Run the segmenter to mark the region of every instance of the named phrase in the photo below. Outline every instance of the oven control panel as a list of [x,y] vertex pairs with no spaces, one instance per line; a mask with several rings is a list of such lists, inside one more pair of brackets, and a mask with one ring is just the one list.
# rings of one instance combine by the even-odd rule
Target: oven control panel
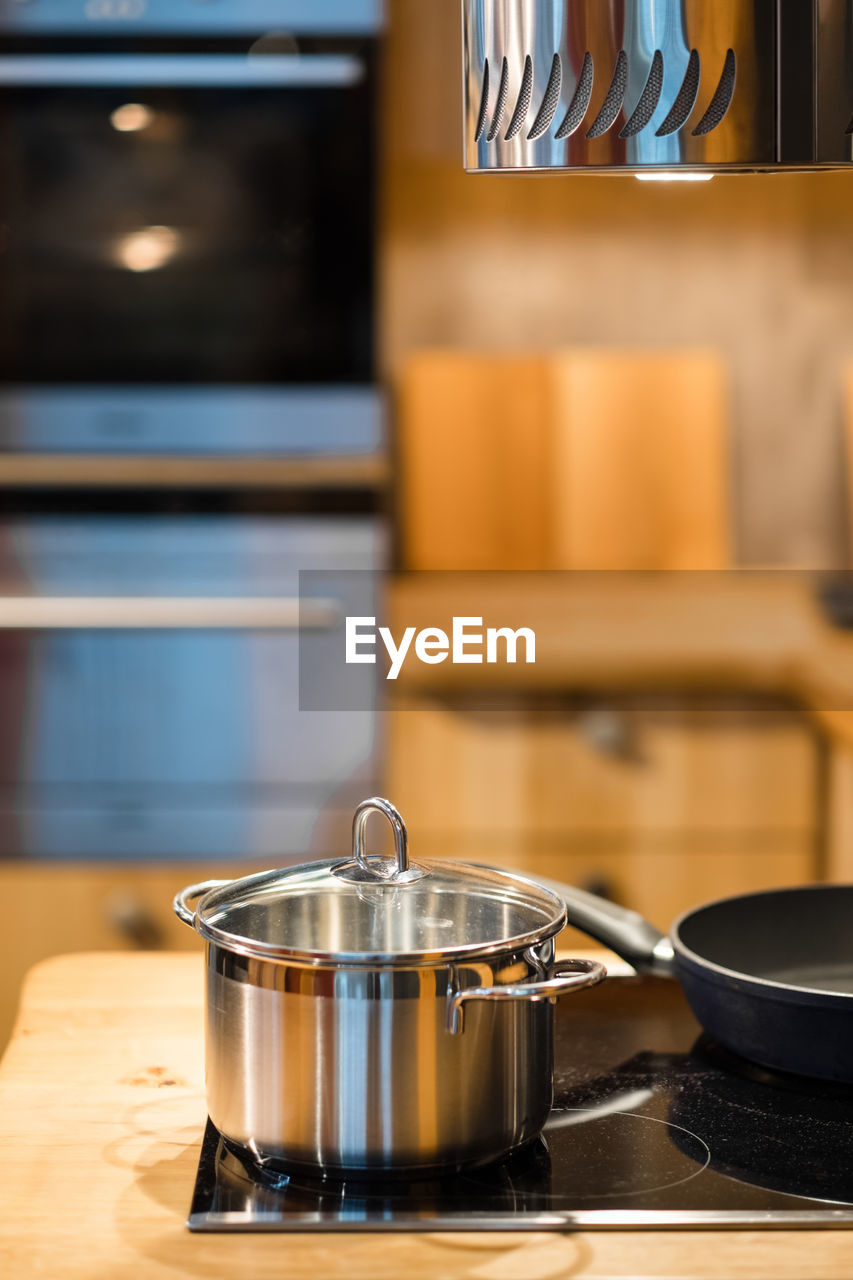
[[0,31],[25,34],[116,34],[141,30],[151,33],[191,34],[196,32],[212,34],[259,34],[270,30],[307,34],[366,34],[378,32],[383,23],[384,0],[0,0]]

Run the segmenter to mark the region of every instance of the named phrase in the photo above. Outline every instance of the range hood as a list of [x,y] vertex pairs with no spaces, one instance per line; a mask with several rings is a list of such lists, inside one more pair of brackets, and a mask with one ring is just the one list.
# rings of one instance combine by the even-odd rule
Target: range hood
[[468,171],[588,171],[683,176],[724,172],[796,170],[844,167],[853,164],[853,0],[463,0],[465,161]]

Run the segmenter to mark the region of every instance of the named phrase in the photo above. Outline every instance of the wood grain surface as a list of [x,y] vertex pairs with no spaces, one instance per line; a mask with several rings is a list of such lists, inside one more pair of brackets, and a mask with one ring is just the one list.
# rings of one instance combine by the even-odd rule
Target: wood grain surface
[[198,955],[70,955],[45,962],[30,974],[15,1037],[0,1067],[0,1203],[0,1274],[7,1280],[44,1276],[57,1280],[132,1280],[179,1277],[238,1280],[322,1280],[336,1276],[355,1280],[567,1280],[571,1277],[598,1278],[696,1277],[705,1280],[848,1280],[853,1272],[853,1235],[846,1232],[648,1232],[392,1235],[191,1235],[184,1226],[194,1179],[205,1114],[203,1091],[202,965]]
[[435,351],[412,356],[400,381],[397,405],[400,454],[400,531],[404,564],[410,569],[528,570],[550,567],[551,517],[545,497],[549,471],[552,406],[550,366],[544,357],[510,355],[502,357]]
[[671,347],[658,351],[581,347],[562,353],[551,361],[553,385],[552,445],[546,501],[553,514],[552,568],[588,570],[716,570],[729,566],[732,522],[729,473],[729,392],[725,362],[713,351]]
[[[407,661],[400,674],[398,687],[432,692],[493,689],[540,690],[737,690],[788,696],[818,713],[853,711],[853,641],[848,633],[834,627],[822,609],[809,576],[770,572],[594,573],[437,573],[399,575],[389,594],[392,632],[399,636],[404,626],[451,628],[453,616],[481,616],[484,627],[529,627],[536,635],[535,663],[460,665],[445,661],[439,666]],[[850,725],[845,716],[828,718],[840,735]]]
[[714,570],[730,564],[730,523],[727,378],[724,364],[713,351],[672,348],[661,351],[578,348],[532,354],[429,350],[410,355],[399,379],[398,413],[401,471],[400,515],[404,566],[416,570]]

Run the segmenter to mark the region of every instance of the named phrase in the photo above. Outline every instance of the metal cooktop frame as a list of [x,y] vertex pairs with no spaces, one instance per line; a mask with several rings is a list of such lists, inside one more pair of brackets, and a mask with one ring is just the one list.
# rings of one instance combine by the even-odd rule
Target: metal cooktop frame
[[749,1228],[820,1229],[838,1228],[853,1229],[853,1209],[827,1205],[826,1210],[716,1211],[652,1211],[606,1210],[543,1212],[456,1212],[425,1218],[416,1212],[396,1211],[392,1217],[374,1217],[342,1221],[323,1213],[261,1216],[249,1209],[218,1211],[210,1206],[221,1138],[209,1118],[203,1141],[197,1181],[187,1225],[192,1232],[414,1232],[483,1231],[492,1232],[560,1230],[721,1229]]

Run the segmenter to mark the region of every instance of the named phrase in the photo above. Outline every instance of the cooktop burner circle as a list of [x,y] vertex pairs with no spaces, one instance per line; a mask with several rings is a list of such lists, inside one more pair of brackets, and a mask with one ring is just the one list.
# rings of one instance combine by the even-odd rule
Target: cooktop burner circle
[[[553,1183],[559,1187],[560,1195],[579,1203],[591,1200],[625,1199],[670,1188],[698,1176],[710,1164],[711,1152],[706,1143],[691,1131],[661,1119],[625,1111],[570,1108],[553,1110],[543,1133],[551,1155]],[[665,1130],[668,1141],[661,1141]]]

